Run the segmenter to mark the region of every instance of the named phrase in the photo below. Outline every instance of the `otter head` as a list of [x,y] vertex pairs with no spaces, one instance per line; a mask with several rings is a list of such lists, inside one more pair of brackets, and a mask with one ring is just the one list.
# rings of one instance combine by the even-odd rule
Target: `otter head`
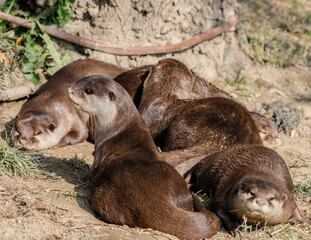
[[263,224],[272,225],[284,222],[289,219],[292,213],[291,207],[286,203],[288,199],[288,195],[284,193],[273,183],[255,179],[251,179],[239,183],[235,188],[229,208],[229,212],[233,215],[238,219],[242,219],[243,215],[247,218],[247,222],[251,224]]
[[[73,86],[68,89],[69,98],[73,103],[76,107],[90,114],[94,120],[95,124],[95,135],[96,133],[96,129],[107,129],[108,124],[111,127],[112,122],[116,127],[122,120],[122,116],[125,115],[129,116],[129,106],[134,107],[133,102],[127,93],[118,83],[111,79],[102,76],[98,76],[94,75],[81,79]],[[122,111],[127,112],[122,115]]]
[[15,125],[14,125],[12,137],[15,145],[23,147],[29,150],[37,150],[51,147],[55,145],[55,142],[51,141],[54,139],[54,133],[56,128],[56,124],[50,115],[42,112],[32,111],[28,111],[19,113],[15,120]]

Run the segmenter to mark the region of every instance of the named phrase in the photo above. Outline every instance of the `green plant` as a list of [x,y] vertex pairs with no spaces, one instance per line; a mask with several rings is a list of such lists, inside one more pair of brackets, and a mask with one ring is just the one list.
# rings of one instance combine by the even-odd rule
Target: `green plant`
[[293,188],[293,192],[295,195],[302,196],[308,195],[311,196],[311,180],[308,181],[304,183],[300,182],[301,183],[294,184]]
[[71,7],[72,8],[74,8],[75,0],[57,0],[55,4],[53,6],[45,8],[39,15],[34,18],[44,25],[58,24],[62,28],[70,19],[72,15]]
[[199,197],[201,198],[203,203],[206,208],[210,208],[209,207],[211,200],[211,193],[209,196],[205,193],[201,193],[201,190],[196,193],[195,194]]
[[12,148],[8,146],[8,145],[4,143],[0,143],[0,174],[14,176],[28,177],[42,175],[46,173],[40,169],[39,164],[37,158],[31,156],[27,153],[19,150],[19,149],[14,147]]
[[[11,13],[11,12],[16,5],[18,1],[19,0],[8,0],[3,8],[1,9],[0,10],[5,13]],[[0,29],[5,27],[6,24],[5,21],[1,20],[0,21]]]
[[246,82],[245,76],[239,76],[239,78],[233,82],[230,80],[229,79],[225,79],[225,81],[228,85],[233,86],[239,88],[240,86],[245,84]]
[[[40,77],[38,73],[38,69],[42,69],[44,74],[49,75],[53,75],[58,70],[70,62],[71,60],[70,56],[66,54],[62,57],[56,49],[52,40],[40,26],[40,22],[48,25],[53,24],[57,24],[62,27],[66,23],[68,22],[72,14],[71,10],[74,6],[75,0],[57,0],[53,6],[47,8],[37,16],[33,16],[29,13],[23,12],[19,10],[12,11],[17,4],[17,0],[9,0],[1,11],[18,15],[22,15],[37,24],[37,28],[29,30],[19,27],[11,28],[9,24],[2,21],[0,22],[2,34],[1,38],[12,45],[11,46],[14,50],[15,54],[21,57],[20,61],[10,66],[17,66],[21,68],[26,78],[30,81],[36,84],[40,81]],[[8,32],[10,32],[14,31],[14,36],[8,36]],[[19,38],[22,39],[20,43],[16,44]]]
[[71,198],[76,198],[76,199],[78,198],[86,200],[90,200],[89,199],[87,195],[83,193],[70,190],[67,189],[58,194],[58,197],[63,196]]

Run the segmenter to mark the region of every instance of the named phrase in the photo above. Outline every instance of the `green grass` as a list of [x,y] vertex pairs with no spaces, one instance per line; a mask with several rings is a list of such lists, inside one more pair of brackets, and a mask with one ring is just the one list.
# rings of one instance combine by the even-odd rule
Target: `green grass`
[[[0,20],[0,53],[5,53],[6,57],[11,60],[11,64],[2,64],[7,68],[14,66],[21,69],[26,79],[37,85],[40,80],[40,76],[37,70],[42,70],[43,74],[47,76],[52,75],[61,68],[71,62],[70,56],[66,53],[63,57],[57,50],[52,39],[48,36],[38,23],[49,24],[47,25],[58,24],[61,28],[70,20],[74,6],[76,0],[56,0],[52,7],[48,7],[37,16],[32,13],[20,11],[18,8],[17,0],[9,0],[0,11],[23,17],[32,22],[37,24],[37,28],[28,30],[10,23]],[[3,69],[0,69],[0,79],[4,76]],[[15,61],[15,55],[17,55],[19,61]],[[6,46],[2,46],[2,42],[6,42]],[[8,48],[14,51],[7,51]],[[10,73],[14,73],[12,70]],[[13,77],[12,80],[16,80]]]
[[298,196],[304,196],[308,195],[311,196],[311,180],[308,181],[303,183],[304,182],[302,182],[295,184],[294,183],[293,190],[294,194]]
[[201,193],[201,190],[196,193],[195,194],[200,198],[201,198],[203,203],[206,208],[209,208],[210,207],[211,199],[211,195],[209,196],[205,193]]
[[281,38],[277,36],[279,31],[275,29],[274,30],[270,29],[265,29],[259,30],[257,34],[250,40],[250,45],[252,52],[252,57],[258,62],[262,64],[271,65],[279,67],[287,67],[296,64],[300,59],[305,59],[309,50],[308,48],[300,45],[290,40],[285,38]]
[[83,193],[79,192],[78,192],[71,190],[65,189],[67,190],[65,190],[58,194],[58,197],[62,196],[71,198],[71,199],[73,198],[78,199],[78,198],[88,201],[89,199],[87,195]]
[[12,148],[8,146],[8,145],[4,143],[0,143],[0,174],[3,175],[16,176],[20,176],[24,178],[28,177],[32,177],[41,175],[45,175],[46,173],[42,170],[40,168],[37,158],[33,157],[27,153],[19,150],[19,149],[14,147]]

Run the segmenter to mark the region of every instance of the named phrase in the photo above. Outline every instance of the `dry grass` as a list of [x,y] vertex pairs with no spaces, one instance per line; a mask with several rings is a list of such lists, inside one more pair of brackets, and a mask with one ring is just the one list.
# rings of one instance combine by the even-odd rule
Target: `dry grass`
[[24,178],[27,177],[31,177],[45,174],[45,172],[41,170],[37,159],[28,153],[21,151],[17,148],[13,147],[13,148],[9,147],[6,143],[0,143],[0,175],[20,176]]

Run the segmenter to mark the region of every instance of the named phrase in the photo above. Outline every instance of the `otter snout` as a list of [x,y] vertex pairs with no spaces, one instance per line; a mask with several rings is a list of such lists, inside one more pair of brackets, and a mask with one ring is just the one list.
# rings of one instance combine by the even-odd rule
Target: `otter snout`
[[72,87],[69,87],[68,89],[68,93],[69,95],[73,95],[74,93],[74,91]]
[[266,203],[267,202],[263,199],[259,198],[260,199],[256,199],[256,203],[260,206],[264,206]]

